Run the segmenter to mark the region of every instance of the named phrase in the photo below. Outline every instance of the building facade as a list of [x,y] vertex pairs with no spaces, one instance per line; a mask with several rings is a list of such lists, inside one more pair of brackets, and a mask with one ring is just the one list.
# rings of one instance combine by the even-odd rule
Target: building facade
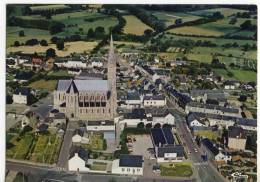
[[116,63],[118,59],[117,55],[114,52],[112,36],[111,38],[110,49],[108,59],[108,79],[106,80],[59,80],[57,86],[56,90],[54,92],[54,108],[65,114],[69,118],[73,118],[85,120],[102,120],[113,119],[116,114],[117,103],[116,84]]

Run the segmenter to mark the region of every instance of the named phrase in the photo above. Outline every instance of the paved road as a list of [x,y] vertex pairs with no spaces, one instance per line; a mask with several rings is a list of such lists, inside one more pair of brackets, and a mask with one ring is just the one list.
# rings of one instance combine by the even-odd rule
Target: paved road
[[[30,105],[30,110],[35,112],[36,113],[40,116],[40,119],[43,119],[47,117],[49,113],[50,109],[51,110],[53,106],[53,93],[51,93],[45,97],[41,99],[37,102],[31,106]],[[35,105],[38,107],[33,107],[33,105]]]
[[67,162],[69,158],[69,154],[72,143],[72,138],[74,130],[72,124],[73,121],[69,121],[71,122],[68,122],[66,131],[63,139],[62,146],[60,150],[60,152],[57,164],[58,167],[65,169],[67,168]]
[[[196,165],[196,169],[198,174],[198,181],[207,182],[219,182],[226,181],[224,178],[216,169],[211,163],[212,162],[204,162],[201,158],[201,154],[202,156],[203,152],[195,143],[192,138],[193,138],[189,130],[185,121],[185,114],[181,113],[175,109],[171,109],[172,114],[175,116],[176,129],[178,133],[182,136],[181,138],[185,143],[186,146],[191,153],[189,156],[192,161],[199,165]],[[196,148],[198,152],[194,152]],[[171,103],[169,107],[172,107]]]
[[146,177],[134,177],[128,176],[108,175],[96,174],[76,173],[62,172],[52,168],[44,167],[40,167],[12,162],[7,162],[6,165],[7,170],[14,171],[19,171],[28,176],[29,182],[55,182],[53,181],[60,182],[107,182],[112,181],[112,179],[117,182],[193,182],[190,180],[185,180],[167,179],[161,180],[163,179],[157,179]]

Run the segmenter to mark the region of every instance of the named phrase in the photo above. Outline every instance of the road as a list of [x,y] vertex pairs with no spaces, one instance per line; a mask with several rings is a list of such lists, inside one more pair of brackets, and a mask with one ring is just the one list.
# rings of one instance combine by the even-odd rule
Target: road
[[[189,156],[193,163],[197,171],[198,175],[198,181],[205,182],[219,182],[226,181],[226,180],[217,170],[211,163],[210,161],[206,162],[205,162],[200,158],[203,153],[199,147],[194,143],[192,138],[193,138],[189,130],[185,121],[185,115],[175,109],[170,109],[171,113],[175,116],[176,129],[180,136],[182,136],[181,138],[185,144],[187,148],[191,153]],[[173,107],[173,106],[168,98],[168,103],[171,108]],[[194,152],[196,148],[198,152]]]
[[110,175],[79,173],[73,172],[75,173],[59,171],[53,168],[43,167],[39,167],[26,164],[22,164],[13,162],[7,162],[6,165],[7,170],[21,172],[28,177],[29,182],[52,182],[56,181],[63,182],[107,182],[111,181],[122,182],[193,182],[190,180],[185,180],[167,179],[161,180],[163,179],[155,179],[147,177],[138,177],[126,176]]
[[[47,117],[49,113],[50,109],[51,110],[53,106],[53,94],[52,92],[45,97],[41,99],[37,102],[31,106],[30,105],[30,110],[35,112],[40,118],[41,119],[43,119]],[[32,107],[36,105],[38,107]]]

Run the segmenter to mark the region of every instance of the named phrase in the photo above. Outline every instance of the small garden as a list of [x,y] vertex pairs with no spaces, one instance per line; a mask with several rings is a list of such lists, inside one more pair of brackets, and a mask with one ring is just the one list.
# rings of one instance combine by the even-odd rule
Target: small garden
[[162,176],[167,176],[184,177],[190,177],[193,173],[191,165],[191,163],[187,163],[181,162],[183,163],[165,163],[160,165],[161,173]]

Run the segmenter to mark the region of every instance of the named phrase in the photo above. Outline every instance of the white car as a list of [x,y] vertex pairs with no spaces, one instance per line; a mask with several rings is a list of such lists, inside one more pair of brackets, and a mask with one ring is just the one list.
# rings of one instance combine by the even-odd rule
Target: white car
[[196,154],[198,152],[199,151],[195,148],[194,150]]

